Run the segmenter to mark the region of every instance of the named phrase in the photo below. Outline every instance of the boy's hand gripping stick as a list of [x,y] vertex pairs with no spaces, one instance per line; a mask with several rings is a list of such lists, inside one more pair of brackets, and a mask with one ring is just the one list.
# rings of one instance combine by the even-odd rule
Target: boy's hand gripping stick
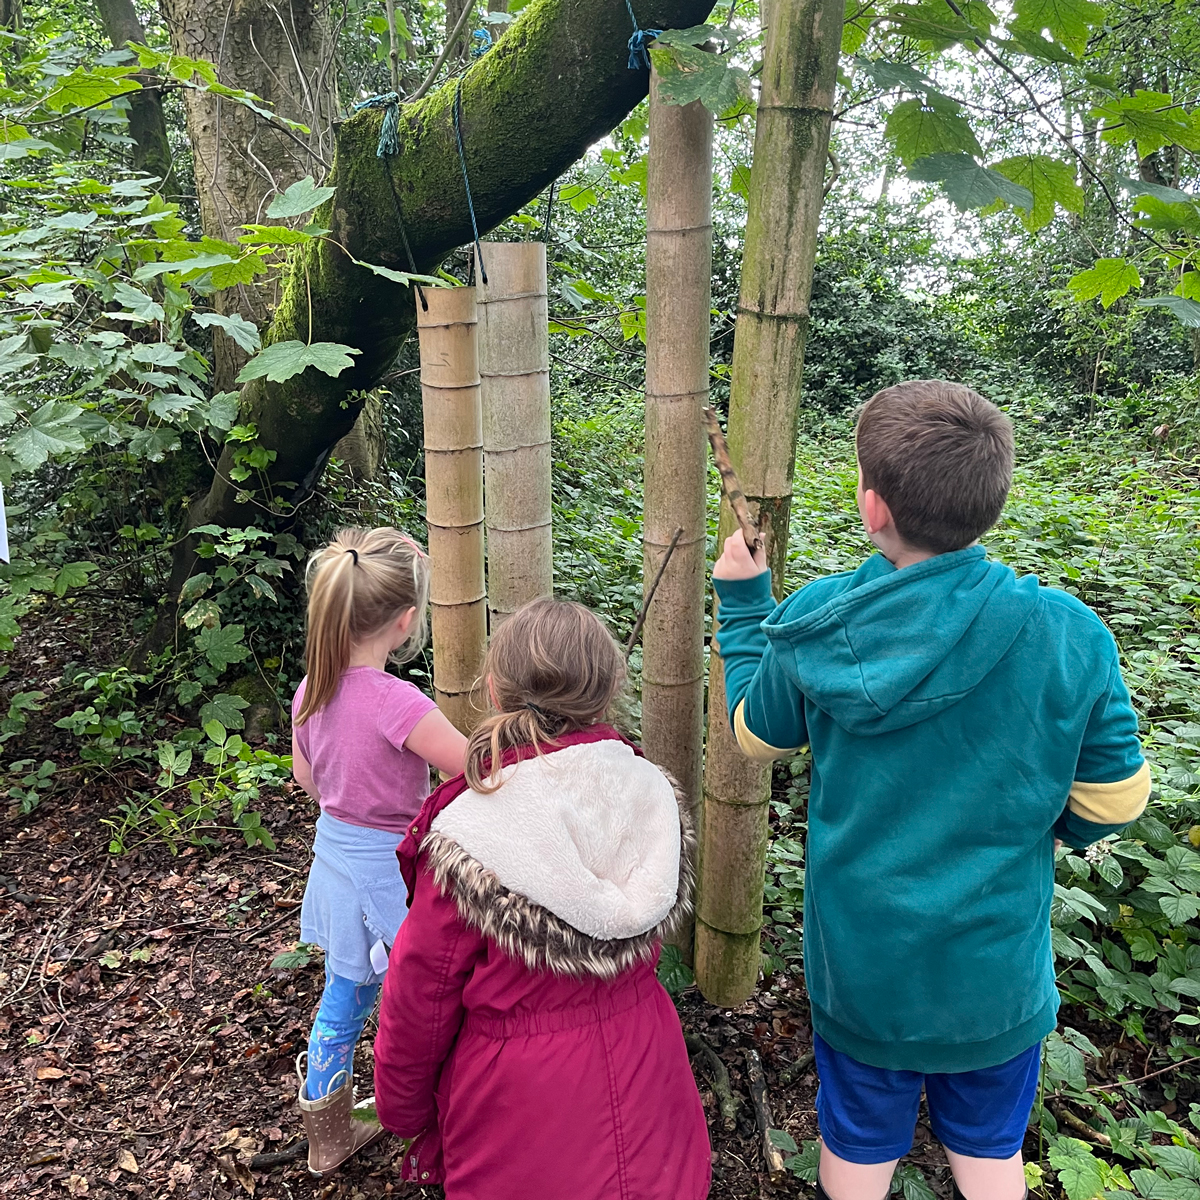
[[752,555],[764,547],[763,529],[753,521],[739,479],[730,459],[727,443],[714,410],[706,406],[702,411],[716,466],[721,476],[723,490],[741,529],[746,543]]

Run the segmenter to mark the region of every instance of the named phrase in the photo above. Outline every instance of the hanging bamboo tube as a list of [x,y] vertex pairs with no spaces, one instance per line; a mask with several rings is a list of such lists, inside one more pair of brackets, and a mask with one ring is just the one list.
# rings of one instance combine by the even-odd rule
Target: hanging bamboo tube
[[[646,615],[643,636],[642,691],[642,742],[647,758],[675,776],[693,805],[698,805],[702,769],[707,445],[701,414],[708,403],[712,252],[712,116],[702,104],[670,105],[658,99],[658,75],[651,71],[647,187],[645,442],[643,540],[644,591],[652,586],[673,538],[679,539]],[[690,957],[690,936],[683,947]]]
[[507,243],[487,242],[483,254],[489,279],[478,288],[478,342],[482,401],[488,606],[491,631],[526,602],[552,594],[551,445],[546,252],[544,242]]
[[[730,457],[764,537],[776,595],[781,595],[794,467],[797,410],[843,15],[842,0],[771,0],[765,41],[733,361],[728,434]],[[753,993],[759,972],[765,854],[768,837],[769,769],[743,757],[728,726],[722,664],[715,653],[710,661],[709,714],[695,954],[696,978],[707,1000],[727,1008],[740,1003]],[[718,533],[719,544],[738,526],[728,502],[722,502]]]
[[428,308],[417,304],[425,446],[427,520],[431,570],[430,597],[435,699],[449,720],[466,734],[482,716],[476,697],[486,645],[481,402],[476,343],[476,300],[474,288],[427,288],[424,293]]

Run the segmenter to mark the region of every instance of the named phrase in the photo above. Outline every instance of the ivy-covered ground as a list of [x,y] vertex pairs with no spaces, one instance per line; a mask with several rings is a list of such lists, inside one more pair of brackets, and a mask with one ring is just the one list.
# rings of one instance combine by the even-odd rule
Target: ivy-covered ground
[[[0,844],[0,1185],[33,1196],[371,1196],[396,1190],[395,1143],[383,1143],[326,1185],[313,1185],[298,1158],[251,1168],[255,1155],[286,1152],[300,1137],[292,1070],[320,992],[320,961],[286,953],[293,947],[315,811],[287,779],[286,727],[273,729],[270,703],[187,720],[127,671],[81,668],[119,660],[134,602],[116,594],[102,622],[68,597],[36,606],[9,659],[7,739],[29,758],[24,776],[14,780]],[[1117,635],[1154,768],[1155,792],[1148,814],[1122,838],[1059,860],[1054,938],[1064,1002],[1060,1029],[1047,1045],[1040,1101],[1026,1143],[1031,1186],[1048,1199],[1200,1200],[1200,1070],[1194,1030],[1200,1022],[1200,723],[1196,717],[1200,652],[1200,487],[1185,449],[1123,411],[1081,425],[1034,392],[1012,398],[1021,456],[1012,501],[989,546],[1014,567],[1075,591],[1101,612]],[[803,849],[807,764],[802,756],[776,770],[763,985],[755,999],[733,1013],[711,1008],[676,970],[669,971],[710,1121],[717,1200],[808,1194],[817,1132],[802,951]],[[575,404],[560,398],[556,431],[557,576],[561,590],[596,606],[619,632],[629,628],[640,594],[638,407],[635,398]],[[853,509],[853,461],[848,422],[833,419],[804,431],[798,467],[788,586],[856,563],[866,551]],[[747,1081],[747,1051],[759,1053],[789,1174],[776,1186],[767,1179]],[[949,1195],[942,1155],[923,1124],[895,1183],[907,1200]],[[720,1094],[710,1049],[728,1074],[729,1096]],[[360,1051],[359,1078],[370,1076],[369,1037]],[[41,761],[58,765],[39,780]]]

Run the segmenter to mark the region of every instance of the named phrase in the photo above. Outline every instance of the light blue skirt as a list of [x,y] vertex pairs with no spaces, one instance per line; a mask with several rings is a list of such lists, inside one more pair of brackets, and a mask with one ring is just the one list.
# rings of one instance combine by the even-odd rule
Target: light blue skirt
[[306,886],[301,913],[301,941],[322,946],[328,966],[335,974],[359,984],[376,983],[386,970],[386,949],[393,944],[407,912],[407,889],[400,874],[395,852],[402,838],[401,834],[348,824],[324,813],[317,820],[313,862]]

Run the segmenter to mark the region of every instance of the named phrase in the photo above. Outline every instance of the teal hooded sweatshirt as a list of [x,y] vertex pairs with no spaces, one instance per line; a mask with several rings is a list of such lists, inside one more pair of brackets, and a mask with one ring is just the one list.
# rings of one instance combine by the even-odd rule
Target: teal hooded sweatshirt
[[1015,574],[975,545],[898,570],[878,553],[854,571],[817,579],[775,607],[767,572],[749,580],[717,581],[719,633],[731,722],[744,753],[766,761],[812,746],[804,918],[804,965],[814,1028],[835,1049],[876,1067],[934,1073],[974,1070],[1006,1062],[1055,1028],[1058,1000],[1049,939],[1055,836],[1079,847],[1115,831],[1141,813],[1149,793],[1149,776],[1112,634],[1078,599]]

